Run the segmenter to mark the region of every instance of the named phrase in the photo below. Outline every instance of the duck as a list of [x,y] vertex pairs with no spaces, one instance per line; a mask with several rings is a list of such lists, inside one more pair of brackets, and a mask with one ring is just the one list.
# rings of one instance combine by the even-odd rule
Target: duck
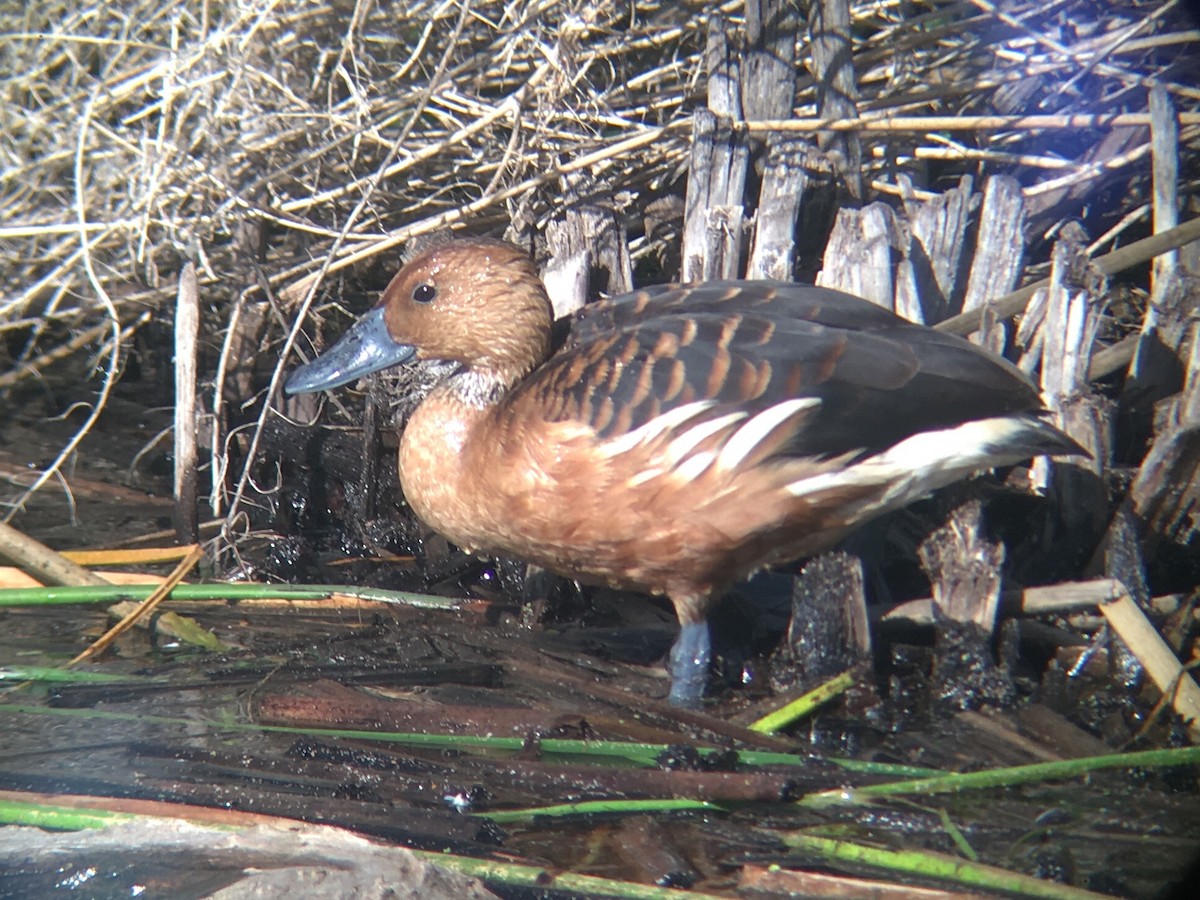
[[472,554],[512,556],[572,579],[669,598],[681,626],[668,658],[670,704],[701,707],[712,650],[705,616],[717,597],[756,571],[828,551],[861,524],[974,474],[1040,456],[1084,453],[1080,445],[1046,420],[1037,387],[1013,364],[961,338],[904,320],[877,304],[827,287],[774,281],[734,280],[652,286],[589,304],[558,323],[532,257],[518,246],[488,238],[457,238],[431,245],[398,270],[375,305],[323,353],[289,373],[285,394],[330,390],[391,367],[440,361],[446,374],[411,413],[399,441],[399,478],[405,499],[423,523]]

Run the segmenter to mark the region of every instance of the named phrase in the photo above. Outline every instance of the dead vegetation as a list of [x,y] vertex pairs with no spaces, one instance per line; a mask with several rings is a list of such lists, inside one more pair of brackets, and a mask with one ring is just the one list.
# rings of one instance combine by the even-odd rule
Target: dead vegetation
[[[1120,463],[1138,465],[1154,436],[1187,426],[1189,402],[1155,407],[1179,392],[1189,365],[1196,270],[1195,209],[1200,92],[1193,49],[1200,32],[1175,1],[1107,5],[1103,16],[1083,2],[813,5],[805,16],[787,4],[403,3],[43,4],[10,15],[0,44],[0,391],[15,404],[37,382],[85,378],[99,393],[91,414],[53,461],[44,461],[3,496],[9,518],[50,483],[96,421],[132,347],[164,343],[185,295],[199,315],[196,414],[184,416],[175,455],[186,459],[200,443],[201,484],[176,484],[229,526],[249,498],[261,426],[284,361],[312,331],[338,333],[413,240],[448,227],[500,233],[528,245],[544,263],[561,308],[639,281],[751,274],[833,284],[1002,347],[1004,319],[1027,308],[1016,345],[1028,370],[1052,350],[1056,368],[1041,370],[1048,401],[1084,445],[1100,449],[1114,433],[1112,412],[1090,415],[1088,377],[1127,376],[1106,394],[1119,399],[1138,425],[1117,435]],[[1137,478],[1141,507],[1175,543],[1187,544],[1194,492],[1192,451],[1161,445]],[[1054,284],[1088,296],[1034,296],[1054,248],[1061,264]],[[1057,326],[1043,327],[1046,312],[1087,317],[1065,350]],[[1190,493],[1163,501],[1167,480],[1193,485]],[[195,265],[195,291],[180,291],[186,262]]]
[[[261,1],[231,5],[183,2],[88,6],[41,4],[6,14],[3,55],[0,262],[0,323],[8,350],[0,383],[5,390],[43,371],[64,354],[96,352],[145,322],[142,312],[169,319],[183,261],[196,261],[204,306],[207,380],[235,311],[289,288],[261,328],[262,361],[275,358],[301,296],[296,281],[323,271],[321,299],[340,296],[346,286],[330,270],[373,284],[366,262],[387,270],[412,236],[456,225],[500,231],[535,244],[583,198],[619,213],[634,259],[677,260],[693,111],[706,105],[708,30],[730,33],[734,69],[741,51],[742,4],[450,3],[311,3]],[[994,5],[976,0],[913,5],[861,4],[849,7],[853,46],[838,49],[835,28],[813,44],[802,22],[793,100],[774,113],[768,92],[742,93],[756,153],[769,134],[811,137],[824,154],[814,167],[836,173],[860,198],[839,197],[840,205],[929,198],[967,175],[1009,174],[1021,183],[1032,265],[1047,260],[1046,243],[1067,220],[1084,219],[1093,255],[1146,234],[1151,216],[1149,88],[1158,85],[1181,124],[1176,161],[1183,210],[1193,201],[1196,146],[1195,26],[1174,2],[1129,2],[1097,11],[1079,2]],[[821,45],[828,60],[854,66],[838,92],[821,86]],[[819,270],[824,236],[800,245],[800,273]],[[1097,127],[1081,127],[1071,116],[1093,116]],[[1036,117],[1008,124],[996,116]]]
[[[32,461],[5,449],[7,519],[57,480],[95,424],[132,354],[157,353],[174,327],[176,382],[175,458],[201,460],[176,472],[176,527],[188,540],[197,533],[193,498],[224,526],[218,552],[236,555],[239,537],[279,510],[269,471],[256,471],[264,427],[278,421],[277,378],[306,335],[336,334],[387,278],[411,242],[446,228],[502,233],[538,255],[560,310],[647,281],[717,277],[807,278],[865,295],[904,314],[1009,350],[1040,381],[1058,422],[1094,454],[1092,462],[1059,469],[1063,532],[1092,557],[1084,576],[1134,577],[1101,562],[1114,482],[1133,480],[1128,496],[1146,544],[1171,572],[1165,589],[1179,591],[1200,573],[1193,550],[1198,483],[1196,299],[1200,91],[1195,85],[1197,27],[1176,2],[1126,2],[1097,11],[1081,1],[995,6],[987,0],[896,4],[648,4],[451,2],[316,4],[260,1],[231,5],[184,2],[83,8],[51,3],[9,13],[3,40],[0,247],[0,392],[15,408],[42,384],[87,383],[90,413],[53,460]],[[306,419],[311,411],[293,401],[282,413]],[[1043,465],[1031,477],[1036,487],[1052,480]]]
[[[228,525],[239,523],[244,500],[271,507],[251,473],[279,371],[305,332],[337,331],[391,271],[409,241],[448,227],[507,234],[539,255],[563,308],[636,281],[744,275],[809,278],[850,289],[922,320],[1015,348],[1062,424],[1096,456],[1083,479],[1107,478],[1114,465],[1133,472],[1132,500],[1153,544],[1187,548],[1195,527],[1197,383],[1195,366],[1196,188],[1200,93],[1194,82],[1197,29],[1176,2],[1125,2],[1098,12],[1081,1],[995,6],[986,0],[914,4],[813,4],[804,16],[788,4],[376,3],[320,4],[263,1],[238,4],[35,5],[9,15],[3,40],[0,261],[0,390],[13,405],[38,383],[84,378],[99,398],[63,452],[4,492],[10,518],[54,479],[95,424],[141,330],[158,328],[144,343],[160,344],[188,296],[200,319],[196,346],[177,345],[176,359],[197,355],[197,405],[175,437],[200,442],[201,484],[181,484]],[[1067,479],[1077,525],[1102,532],[1108,519],[1104,495]],[[1015,336],[1002,326],[1014,312],[1025,312]]]

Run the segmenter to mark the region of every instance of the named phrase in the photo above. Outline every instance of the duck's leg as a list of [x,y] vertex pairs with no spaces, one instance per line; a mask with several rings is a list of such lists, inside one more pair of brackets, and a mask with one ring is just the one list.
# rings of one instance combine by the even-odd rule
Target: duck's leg
[[697,621],[682,621],[679,634],[670,651],[668,667],[672,682],[668,699],[671,705],[692,709],[699,708],[708,673],[711,654],[711,644],[708,623],[704,618]]

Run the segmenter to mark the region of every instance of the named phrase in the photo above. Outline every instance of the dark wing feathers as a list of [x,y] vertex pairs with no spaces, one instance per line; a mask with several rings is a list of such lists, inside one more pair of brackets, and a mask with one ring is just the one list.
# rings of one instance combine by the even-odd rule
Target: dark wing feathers
[[678,406],[700,399],[714,399],[720,407],[738,406],[752,413],[794,397],[818,397],[823,404],[786,451],[800,455],[879,450],[915,433],[986,417],[1039,408],[1037,390],[1016,368],[959,338],[910,323],[861,298],[819,287],[766,282],[714,282],[694,288],[667,286],[644,290],[587,307],[575,317],[561,350],[510,395],[513,405],[533,402],[548,421],[587,421],[603,438],[617,437]]
[[576,315],[571,328],[572,342],[584,342],[604,333],[679,313],[695,314],[714,313],[724,316],[734,312],[768,310],[777,318],[814,321],[831,326],[859,330],[892,325],[899,321],[891,312],[862,298],[832,289],[815,286],[762,280],[758,281],[716,281],[693,285],[670,284],[653,286],[586,306]]

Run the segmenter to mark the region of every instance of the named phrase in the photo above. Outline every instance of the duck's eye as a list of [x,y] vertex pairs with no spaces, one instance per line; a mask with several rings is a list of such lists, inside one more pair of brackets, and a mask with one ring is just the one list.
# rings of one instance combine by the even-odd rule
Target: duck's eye
[[437,295],[437,290],[432,284],[426,283],[421,283],[414,288],[412,295],[414,301],[423,304],[427,304],[433,301]]

